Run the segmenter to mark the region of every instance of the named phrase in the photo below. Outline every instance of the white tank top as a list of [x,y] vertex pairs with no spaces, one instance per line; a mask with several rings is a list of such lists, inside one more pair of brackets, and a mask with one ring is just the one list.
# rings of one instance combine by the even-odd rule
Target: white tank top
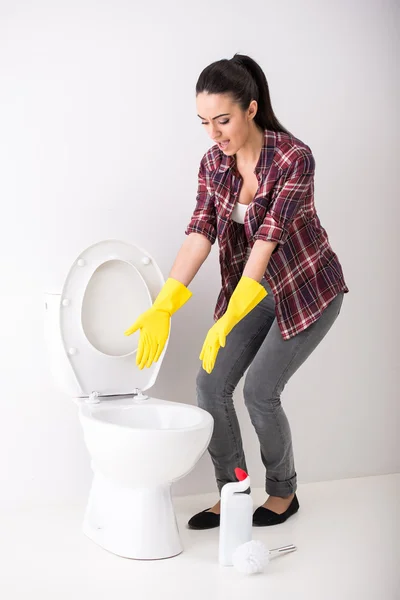
[[[249,205],[237,202],[236,203],[232,212],[231,217],[235,222],[242,224],[244,224],[245,215],[247,211]],[[245,264],[246,264],[250,254],[251,249],[249,245],[246,252],[244,265]]]
[[237,202],[236,203],[232,212],[231,219],[238,223],[244,224],[244,220],[246,212],[247,212],[248,206],[249,205]]

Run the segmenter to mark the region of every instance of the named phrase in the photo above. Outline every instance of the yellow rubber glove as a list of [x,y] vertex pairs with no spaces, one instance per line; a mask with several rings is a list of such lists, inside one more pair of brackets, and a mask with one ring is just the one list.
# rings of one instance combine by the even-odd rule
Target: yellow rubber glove
[[267,294],[265,288],[255,280],[243,275],[230,298],[226,312],[213,326],[209,331],[207,335],[199,359],[203,361],[203,367],[209,374],[213,370],[219,349],[225,346],[226,338],[236,324],[248,314]]
[[145,366],[150,367],[153,362],[157,362],[163,350],[169,334],[171,316],[189,300],[192,295],[188,288],[178,281],[172,278],[168,278],[153,304],[148,310],[141,314],[132,326],[124,332],[128,336],[140,329],[140,335],[138,349],[136,359],[136,364],[141,371]]

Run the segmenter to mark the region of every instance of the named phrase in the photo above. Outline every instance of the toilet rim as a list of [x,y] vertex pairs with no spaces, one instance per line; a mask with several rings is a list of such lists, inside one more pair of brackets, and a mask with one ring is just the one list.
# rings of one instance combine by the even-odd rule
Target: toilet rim
[[[103,402],[96,404],[88,404],[84,402],[79,402],[79,418],[83,421],[95,422],[100,426],[104,426],[108,428],[116,428],[120,430],[138,431],[150,433],[154,431],[165,432],[166,435],[169,432],[182,432],[200,430],[213,423],[213,418],[211,414],[197,406],[168,401],[152,402],[145,401],[138,403],[132,403],[128,405],[117,405],[112,402],[106,404]],[[197,424],[181,427],[171,427],[167,428],[149,427],[137,427],[113,422],[96,418],[96,414],[106,411],[128,411],[150,406],[164,406],[166,410],[182,410],[194,412],[199,415],[200,420]]]

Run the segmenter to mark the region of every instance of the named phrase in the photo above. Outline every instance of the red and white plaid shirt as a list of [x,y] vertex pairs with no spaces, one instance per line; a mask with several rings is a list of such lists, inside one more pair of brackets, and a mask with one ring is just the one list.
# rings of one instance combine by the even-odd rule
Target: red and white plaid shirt
[[315,162],[310,148],[292,135],[265,130],[264,143],[255,171],[259,184],[257,191],[247,210],[244,225],[232,220],[231,215],[239,194],[243,180],[236,166],[236,158],[225,155],[216,144],[208,150],[201,160],[198,177],[198,189],[195,209],[185,233],[189,234],[193,232],[203,234],[213,244],[218,236],[222,287],[219,294],[214,314],[215,321],[225,313],[230,298],[244,270],[247,248],[257,240],[274,241],[278,243],[270,259],[265,276],[274,294],[276,318],[284,340],[288,339],[305,329],[318,319],[324,309],[339,292],[348,292],[338,258],[331,248],[326,231],[321,224],[314,205],[314,178]]

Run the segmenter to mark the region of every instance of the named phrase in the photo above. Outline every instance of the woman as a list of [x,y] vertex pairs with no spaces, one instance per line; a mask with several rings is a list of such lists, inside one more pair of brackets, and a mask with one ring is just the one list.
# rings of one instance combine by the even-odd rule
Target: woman
[[[143,314],[125,334],[129,335],[140,328],[137,362],[139,368],[148,367],[159,358],[167,339],[171,315],[191,297],[188,286],[207,257],[214,242],[218,238],[222,285],[215,311],[215,323],[206,336],[200,356],[202,363],[197,379],[197,397],[199,406],[211,413],[214,419],[214,430],[208,450],[213,461],[219,493],[224,484],[236,480],[233,470],[237,467],[247,470],[240,432],[232,397],[235,388],[248,368],[244,386],[244,400],[259,440],[262,460],[266,470],[265,488],[269,498],[253,515],[253,525],[264,526],[282,523],[298,510],[297,483],[290,427],[279,398],[287,382],[325,336],[340,312],[344,294],[348,291],[339,261],[318,218],[314,204],[314,159],[310,148],[282,127],[272,109],[266,77],[258,64],[248,56],[236,54],[232,59],[214,62],[202,71],[196,86],[196,99],[198,115],[208,134],[215,143],[202,158],[199,169],[197,203],[186,232],[187,237],[177,256],[168,280],[151,308]],[[214,506],[195,515],[188,523],[190,528],[203,529],[219,526],[219,502]]]

